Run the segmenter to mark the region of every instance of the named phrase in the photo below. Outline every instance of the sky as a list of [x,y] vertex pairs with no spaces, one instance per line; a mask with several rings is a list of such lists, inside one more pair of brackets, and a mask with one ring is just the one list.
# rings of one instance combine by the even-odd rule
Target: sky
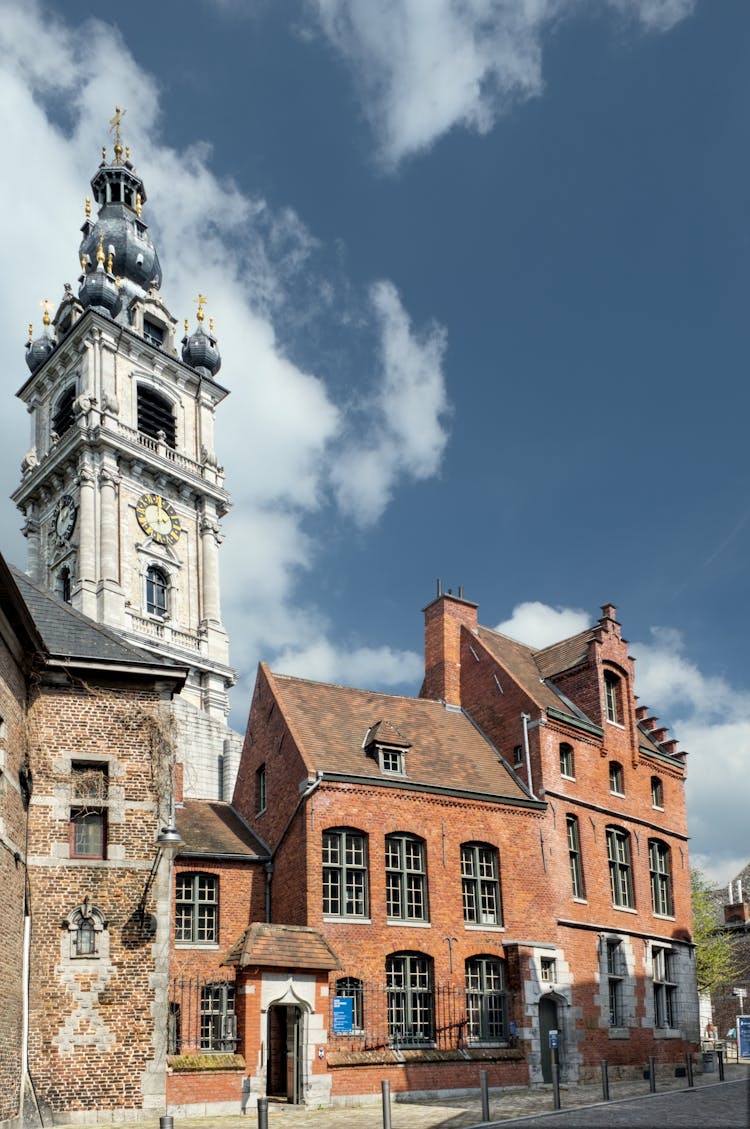
[[[479,621],[538,647],[595,623],[601,604],[613,602],[636,661],[636,692],[689,753],[687,791],[692,860],[716,883],[727,883],[749,858],[750,672],[747,661],[750,513],[746,437],[750,276],[750,6],[743,0],[209,0],[60,5],[0,0],[0,81],[4,289],[0,359],[6,387],[0,422],[0,477],[11,494],[29,441],[25,410],[13,396],[24,380],[26,326],[75,279],[83,206],[116,103],[126,109],[122,133],[148,191],[145,213],[165,272],[161,291],[175,318],[194,317],[196,292],[207,294],[224,362],[218,378],[231,392],[217,419],[217,449],[233,499],[221,552],[223,612],[238,678],[231,721],[243,731],[258,660],[289,673],[403,693],[417,692],[422,672],[422,608],[434,597],[437,579],[479,604]],[[26,564],[18,512],[1,499],[0,544],[9,561]]]

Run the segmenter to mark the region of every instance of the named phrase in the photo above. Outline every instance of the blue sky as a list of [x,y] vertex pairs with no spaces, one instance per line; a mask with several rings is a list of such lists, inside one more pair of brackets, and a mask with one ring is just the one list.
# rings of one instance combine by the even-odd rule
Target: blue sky
[[[413,693],[420,680],[422,617],[438,577],[480,604],[480,620],[540,646],[595,621],[601,603],[614,601],[636,657],[639,693],[690,753],[688,791],[693,855],[716,881],[725,881],[747,862],[750,677],[746,660],[750,531],[746,432],[750,235],[750,8],[741,0],[319,0],[201,0],[115,6],[0,2],[0,110],[4,150],[2,193],[7,288],[0,345],[6,381],[0,472],[11,493],[27,443],[23,410],[11,397],[24,379],[24,327],[75,278],[83,203],[115,103],[127,108],[123,131],[149,194],[146,212],[164,267],[163,295],[176,317],[193,316],[196,289],[207,292],[225,362],[219,378],[233,391],[219,421],[218,442],[235,502],[222,551],[225,617],[241,682],[234,695],[233,722],[243,728],[256,662],[312,677]],[[24,563],[18,516],[7,501],[0,508],[0,535],[7,558]]]

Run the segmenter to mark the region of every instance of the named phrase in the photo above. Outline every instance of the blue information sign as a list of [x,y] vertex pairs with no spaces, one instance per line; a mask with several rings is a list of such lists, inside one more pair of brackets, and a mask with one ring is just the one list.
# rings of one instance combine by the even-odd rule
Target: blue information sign
[[750,1057],[750,1015],[742,1015],[737,1017],[737,1027],[738,1049],[739,1057]]
[[334,1034],[339,1034],[351,1032],[353,1027],[353,997],[341,996],[333,998],[333,1030]]

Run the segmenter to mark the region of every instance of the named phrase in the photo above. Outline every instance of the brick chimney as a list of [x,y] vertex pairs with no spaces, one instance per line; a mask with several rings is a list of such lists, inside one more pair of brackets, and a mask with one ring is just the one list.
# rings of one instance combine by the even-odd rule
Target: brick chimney
[[423,698],[440,699],[452,705],[461,705],[460,668],[461,627],[472,630],[477,628],[477,604],[464,599],[462,595],[456,596],[449,592],[444,594],[439,586],[439,596],[424,609],[425,623],[425,677],[420,693]]

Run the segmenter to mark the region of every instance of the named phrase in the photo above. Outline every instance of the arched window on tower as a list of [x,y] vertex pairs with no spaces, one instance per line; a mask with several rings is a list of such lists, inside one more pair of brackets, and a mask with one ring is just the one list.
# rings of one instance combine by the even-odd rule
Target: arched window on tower
[[163,569],[155,565],[150,565],[146,572],[146,609],[148,614],[165,617],[169,610],[169,583],[167,575]]
[[71,599],[71,574],[68,566],[63,566],[58,574],[57,583],[57,594],[62,601],[70,603]]
[[51,422],[51,429],[59,438],[74,425],[74,404],[76,392],[75,383],[66,388],[58,400],[54,409]]
[[138,430],[149,437],[157,440],[161,431],[164,435],[164,440],[169,447],[175,447],[176,429],[173,408],[170,401],[147,385],[139,385],[137,391],[137,402]]

